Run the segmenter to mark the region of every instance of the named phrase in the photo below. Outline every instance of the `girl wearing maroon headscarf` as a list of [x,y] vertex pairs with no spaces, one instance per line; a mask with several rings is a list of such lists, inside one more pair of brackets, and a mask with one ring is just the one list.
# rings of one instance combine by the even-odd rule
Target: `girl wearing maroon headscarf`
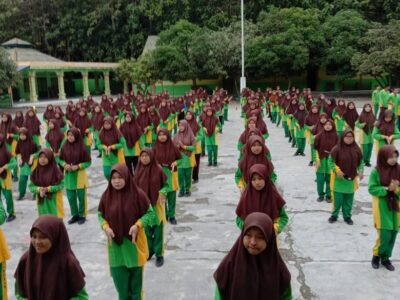
[[18,190],[19,190],[19,195],[18,200],[22,200],[26,194],[26,190],[29,176],[30,176],[32,167],[33,167],[34,160],[37,156],[39,148],[33,140],[32,136],[30,136],[29,132],[26,128],[22,127],[19,131],[19,139],[17,143],[16,152],[18,159],[18,164],[20,168],[20,174]]
[[399,204],[400,168],[398,163],[399,153],[393,145],[384,145],[379,149],[376,168],[372,170],[369,178],[368,191],[373,197],[372,207],[374,226],[376,228],[378,236],[376,243],[373,249],[372,268],[379,269],[380,262],[388,271],[394,271],[394,267],[391,263],[390,259],[396,240],[399,228],[400,213]]
[[121,133],[118,129],[114,121],[111,117],[104,118],[103,126],[99,134],[99,138],[97,147],[101,152],[104,176],[109,179],[111,168],[116,164],[121,163],[125,163],[123,148],[123,137]]
[[80,130],[76,128],[70,128],[67,133],[67,139],[61,149],[60,159],[60,163],[64,170],[64,182],[67,196],[71,211],[72,218],[67,222],[70,224],[76,223],[81,224],[85,223],[87,212],[87,189],[89,186],[86,170],[91,164],[91,158],[84,143]]
[[128,167],[124,164],[116,164],[111,171],[110,178],[107,188],[101,198],[98,209],[98,217],[101,227],[104,231],[107,238],[107,250],[110,269],[110,272],[120,299],[142,299],[143,289],[143,274],[144,266],[149,256],[148,247],[144,230],[145,227],[154,225],[154,213],[150,201],[144,192],[137,186],[129,172]]
[[67,120],[67,122],[69,127],[72,127],[78,115],[78,111],[76,105],[72,104],[67,108],[66,116]]
[[287,300],[292,299],[291,284],[291,275],[279,253],[277,246],[276,235],[273,222],[269,216],[263,213],[255,212],[247,216],[244,223],[244,227],[239,237],[227,255],[222,261],[214,274],[217,287],[214,300],[243,300],[247,299],[258,300]]
[[373,138],[376,140],[376,153],[378,153],[380,148],[388,144],[394,144],[395,140],[400,138],[400,132],[395,124],[395,120],[393,112],[390,110],[385,110],[382,115],[383,117],[379,119],[372,133]]
[[139,112],[137,117],[136,119],[137,123],[143,132],[144,132],[145,136],[144,142],[146,147],[151,147],[152,141],[152,131],[153,129],[152,124],[149,113],[147,109],[147,105],[145,104],[141,104],[139,108]]
[[150,145],[146,145],[152,147],[154,144],[156,140],[156,133],[158,129],[160,122],[160,117],[156,110],[155,111],[155,107],[153,104],[149,106],[148,111],[149,116],[151,123],[149,130],[151,130],[151,143]]
[[196,149],[196,140],[188,122],[185,120],[180,120],[179,125],[178,132],[173,139],[175,146],[178,147],[181,153],[181,158],[177,162],[178,172],[179,188],[179,192],[178,197],[191,196],[192,178],[193,167],[195,166],[195,158],[194,154]]
[[45,111],[43,115],[43,120],[47,126],[47,123],[48,125],[49,120],[54,118],[54,114],[55,114],[54,108],[52,104],[48,104]]
[[354,102],[350,101],[351,102],[348,102],[345,113],[344,113],[343,117],[345,121],[346,128],[351,128],[354,132],[355,128],[355,124],[359,117],[359,115],[358,113]]
[[345,122],[344,115],[346,111],[347,107],[346,106],[345,100],[342,99],[338,101],[338,105],[336,107],[333,111],[332,115],[334,122],[335,120],[335,125],[337,129],[338,136],[341,137],[342,134],[344,129],[345,129]]
[[315,137],[313,133],[313,130],[317,125],[320,121],[320,117],[319,110],[317,105],[312,105],[310,110],[305,120],[306,134],[307,139],[310,146],[310,158],[309,166],[313,166],[316,160],[316,155],[314,147],[314,141]]
[[306,137],[305,130],[306,132],[305,122],[307,115],[306,106],[302,103],[300,103],[297,110],[293,115],[292,122],[294,122],[295,126],[295,128],[294,132],[296,140],[297,150],[294,155],[296,156],[301,155],[301,156],[305,156],[304,149],[305,151],[306,141]]
[[62,218],[64,217],[63,194],[64,182],[63,180],[64,176],[56,161],[52,150],[45,148],[40,151],[38,155],[38,163],[36,167],[32,172],[30,176],[29,190],[36,196],[37,207],[39,216],[49,214]]
[[138,158],[142,147],[142,143],[141,139],[143,134],[142,130],[137,123],[135,118],[132,113],[126,113],[124,118],[125,120],[120,127],[120,131],[124,138],[123,140],[124,150],[125,162],[128,167],[131,174],[133,174],[138,162]]
[[255,164],[250,168],[249,175],[249,180],[251,184],[247,185],[247,186],[242,194],[236,210],[236,223],[239,228],[243,230],[244,221],[248,215],[254,212],[259,212],[266,213],[273,221],[276,234],[280,233],[288,223],[288,217],[285,208],[285,202],[279,193],[271,179],[268,173],[268,169],[265,165],[259,164]]
[[186,114],[185,118],[189,125],[196,139],[196,143],[195,158],[196,165],[194,166],[193,171],[192,177],[193,179],[193,183],[197,183],[199,180],[200,160],[202,151],[201,144],[202,135],[203,131],[199,129],[201,129],[201,127],[197,122],[195,114],[191,111],[189,110]]
[[167,176],[168,187],[166,197],[166,212],[167,220],[173,225],[177,224],[175,216],[176,196],[176,192],[178,189],[178,179],[177,162],[182,156],[179,148],[175,146],[171,138],[169,131],[165,128],[159,128],[157,135],[157,140],[153,148],[154,155],[159,164],[161,165],[164,172]]
[[165,198],[168,192],[168,186],[167,177],[155,157],[153,151],[149,148],[144,148],[140,153],[139,163],[134,176],[134,180],[140,189],[141,188],[149,198],[155,215],[154,226],[146,226],[145,229],[149,251],[149,260],[154,253],[156,256],[156,266],[161,267],[164,262],[164,226],[166,222],[165,207]]
[[29,132],[38,146],[41,147],[41,137],[40,135],[41,123],[38,118],[33,108],[29,108],[25,116],[24,125],[23,127],[27,128]]
[[373,112],[372,104],[365,104],[359,118],[356,123],[356,127],[360,129],[359,138],[360,136],[359,143],[362,147],[363,159],[365,166],[369,167],[371,166],[370,161],[372,155],[373,143],[373,138],[372,134],[375,124],[375,116]]
[[17,129],[18,130],[23,127],[24,122],[24,118],[23,113],[22,111],[17,111],[15,115],[15,117],[13,121],[14,125]]
[[296,145],[295,130],[295,122],[293,122],[293,116],[296,111],[297,111],[298,107],[298,102],[297,98],[292,98],[289,105],[286,110],[287,119],[287,123],[289,130],[289,142],[293,143],[292,144],[292,148],[294,148]]
[[[97,146],[99,141],[99,133],[103,125],[104,119],[105,118],[104,113],[100,105],[96,104],[95,105],[93,109],[93,112],[91,120],[92,124],[93,136],[94,137],[95,149],[98,150]],[[99,151],[99,156],[97,157],[101,157],[101,151]]]
[[170,131],[172,130],[171,117],[171,112],[167,102],[166,99],[162,99],[161,102],[159,109],[160,121],[160,125],[159,123],[160,128],[166,128]]
[[91,150],[92,140],[91,135],[92,127],[92,123],[87,113],[86,109],[82,108],[81,108],[78,115],[76,119],[75,118],[74,127],[75,127],[79,129],[83,138],[84,143],[89,154],[90,156]]
[[210,107],[206,108],[206,115],[201,122],[204,131],[205,137],[205,144],[207,148],[208,160],[208,166],[217,166],[218,162],[218,133],[220,133],[221,128],[221,124],[218,119],[215,115],[215,111]]
[[[15,157],[16,154],[15,151],[18,138],[18,133],[17,128],[14,124],[11,115],[7,113],[2,113],[1,118],[0,128],[0,132],[6,139],[6,145],[9,152]],[[13,182],[14,181],[18,181],[18,167],[16,164],[16,166],[12,171]]]
[[333,189],[333,210],[328,222],[332,223],[336,222],[341,209],[342,209],[344,220],[349,225],[354,224],[351,218],[352,214],[352,208],[355,192],[358,188],[358,177],[361,181],[363,178],[363,170],[364,164],[362,158],[362,153],[360,148],[355,141],[355,134],[350,129],[346,129],[341,137],[339,142],[332,150],[329,162],[331,166],[331,174],[333,182],[331,182]]
[[328,161],[331,151],[338,141],[338,138],[334,123],[332,120],[327,120],[322,129],[315,137],[314,147],[316,151],[316,175],[318,196],[319,196],[317,200],[320,202],[324,200],[329,203],[331,202],[330,175],[331,170],[330,169]]
[[59,162],[60,150],[65,140],[65,136],[61,129],[60,130],[59,123],[54,119],[50,119],[48,125],[49,129],[45,137],[45,141],[46,148],[48,148],[52,150],[56,159],[56,160],[59,165]]
[[240,191],[243,191],[246,186],[247,186],[249,177],[249,171],[252,166],[256,164],[262,164],[266,166],[268,170],[268,174],[271,178],[274,183],[277,179],[276,174],[274,171],[274,167],[269,157],[269,150],[265,145],[262,137],[256,135],[249,137],[249,138],[243,150],[243,155],[241,159],[238,164],[238,168],[235,174],[235,181]]
[[15,286],[15,295],[17,299],[42,300],[67,300],[71,299],[82,300],[87,300],[89,297],[85,289],[85,275],[71,247],[67,231],[62,220],[50,215],[38,217],[33,224],[30,233],[31,242],[29,248],[21,257],[14,275],[16,281]]

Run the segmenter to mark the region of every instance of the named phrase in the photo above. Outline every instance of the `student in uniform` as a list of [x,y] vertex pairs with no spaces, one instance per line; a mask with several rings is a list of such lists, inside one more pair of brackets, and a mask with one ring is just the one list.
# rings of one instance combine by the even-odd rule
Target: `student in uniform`
[[84,143],[81,132],[78,128],[70,128],[67,132],[67,139],[61,149],[60,160],[61,165],[64,169],[64,183],[68,200],[70,206],[72,218],[68,222],[68,224],[78,223],[79,224],[85,224],[87,212],[87,189],[89,185],[86,170],[91,164],[91,158]]
[[[95,148],[96,149],[98,150],[97,147],[99,140],[99,132],[101,131],[104,121],[105,116],[100,105],[96,104],[93,109],[92,117],[91,119],[93,132],[93,136]],[[98,157],[101,157],[101,151],[99,151],[99,153]]]
[[330,176],[330,170],[328,161],[332,148],[336,145],[338,141],[338,137],[336,131],[334,123],[332,120],[328,120],[324,125],[322,130],[317,134],[315,138],[314,147],[316,150],[316,176],[318,197],[317,201],[321,202],[325,199],[329,204],[331,201]]
[[41,147],[41,138],[40,133],[41,123],[36,114],[33,108],[29,108],[26,113],[26,114],[23,127],[27,128],[30,134],[33,138],[36,144],[40,147]]
[[107,238],[107,249],[110,271],[116,289],[120,300],[130,299],[133,300],[143,300],[143,274],[144,266],[149,256],[146,236],[144,230],[145,226],[152,226],[154,221],[154,214],[149,200],[145,193],[137,186],[129,172],[128,167],[124,164],[117,164],[112,167],[110,174],[110,179],[107,188],[101,198],[98,210],[98,218],[101,226]]
[[195,161],[196,164],[193,169],[193,176],[192,174],[193,183],[197,183],[199,180],[200,162],[202,150],[201,146],[201,142],[203,131],[197,121],[195,114],[191,111],[186,112],[185,120],[188,122],[191,129],[196,139]]
[[137,124],[136,119],[132,113],[126,113],[124,118],[125,120],[120,127],[120,131],[124,138],[123,145],[125,160],[125,162],[128,167],[131,174],[133,174],[138,163],[138,159],[142,145],[143,147],[141,138],[143,134],[141,127]]
[[345,100],[342,99],[338,101],[338,104],[334,110],[332,115],[335,122],[335,125],[337,129],[338,137],[340,138],[345,128],[345,122],[344,115],[346,111],[347,107],[346,106]]
[[[6,239],[3,231],[1,227],[0,228],[0,300],[4,300],[8,299],[7,287],[6,268],[6,261],[10,259],[11,258]],[[0,200],[0,227],[6,220],[7,216],[2,203]]]
[[289,271],[280,255],[277,245],[276,237],[273,222],[269,216],[263,213],[256,212],[247,216],[245,220],[244,227],[239,237],[229,252],[222,261],[214,274],[214,278],[217,286],[214,299],[217,300],[245,300],[249,299],[254,300],[289,300],[293,299],[291,289],[291,276]]
[[347,103],[347,105],[346,110],[343,116],[343,117],[345,121],[345,127],[344,129],[350,128],[353,131],[355,131],[355,126],[357,119],[358,121],[359,116],[354,102],[351,101]]
[[394,113],[390,110],[385,110],[382,117],[378,121],[374,129],[373,130],[372,135],[375,141],[376,147],[376,153],[378,153],[380,148],[385,145],[390,144],[394,144],[395,140],[400,138],[400,132],[395,125]]
[[7,148],[6,142],[6,138],[0,132],[0,197],[3,195],[6,201],[7,209],[8,216],[6,221],[9,222],[13,221],[16,217],[15,214],[13,197],[12,192],[12,176],[11,172],[17,165],[15,158]]
[[315,137],[313,133],[313,129],[320,123],[320,117],[319,110],[317,105],[312,105],[310,110],[305,120],[306,134],[307,139],[310,146],[310,159],[309,166],[313,166],[316,160],[316,156],[314,146],[314,139]]
[[375,118],[371,104],[365,104],[359,118],[356,123],[356,127],[360,129],[359,137],[359,143],[361,147],[363,155],[363,160],[366,167],[371,167],[370,161],[372,153],[373,145],[373,137],[372,133],[374,128],[375,122]]
[[168,188],[164,190],[167,194],[166,195],[166,218],[172,225],[176,225],[177,223],[175,216],[176,198],[176,192],[178,189],[178,178],[177,161],[181,159],[182,155],[179,149],[175,145],[172,141],[169,131],[165,128],[159,128],[157,135],[157,140],[155,144],[152,149],[154,153],[155,158],[162,167],[163,171],[167,176],[167,183]]
[[13,121],[14,125],[16,128],[18,130],[23,127],[24,122],[24,118],[23,113],[22,111],[17,111],[15,114],[15,116]]
[[218,162],[217,163],[218,157],[218,133],[221,127],[221,125],[218,119],[215,115],[214,110],[210,107],[206,109],[206,115],[203,120],[202,125],[204,131],[205,137],[205,144],[207,149],[208,161],[208,166],[217,166]]
[[92,123],[85,108],[81,108],[77,117],[74,122],[74,127],[78,128],[80,130],[82,138],[88,153],[89,153],[90,156],[91,150],[92,140],[91,135],[92,127]]
[[400,175],[400,167],[398,163],[399,153],[393,145],[385,145],[378,151],[377,166],[371,172],[369,179],[368,190],[373,198],[372,209],[373,213],[374,225],[377,231],[378,237],[373,252],[372,267],[378,270],[380,262],[389,272],[395,269],[390,260],[395,243],[399,227],[400,214],[399,211],[399,197]]
[[304,154],[306,143],[306,133],[305,120],[307,116],[307,113],[305,105],[303,103],[299,103],[297,111],[293,114],[292,122],[294,122],[295,126],[294,134],[296,139],[296,142],[297,150],[294,155],[296,156],[301,155],[301,156],[305,156],[305,152]]
[[174,144],[178,147],[181,153],[181,158],[177,162],[178,172],[179,188],[179,192],[178,197],[182,197],[184,196],[191,197],[192,175],[193,169],[195,162],[194,153],[196,149],[196,140],[194,135],[190,127],[188,122],[185,120],[181,120],[179,123],[179,127],[177,135],[173,139]]
[[85,300],[90,299],[85,288],[85,275],[71,247],[67,231],[62,220],[50,215],[46,215],[38,218],[33,224],[30,233],[30,244],[28,249],[21,257],[14,275],[15,279],[15,295],[17,299],[64,300]]
[[236,223],[239,228],[243,230],[244,221],[248,215],[254,212],[259,212],[266,213],[273,221],[276,234],[278,234],[284,229],[288,222],[288,217],[285,208],[285,202],[278,191],[268,174],[268,169],[265,165],[259,164],[255,164],[250,168],[249,175],[250,176],[249,180],[252,184],[248,184],[241,196],[240,200],[236,209]]
[[60,152],[61,148],[64,143],[65,139],[65,134],[64,134],[59,126],[59,123],[54,119],[50,119],[48,123],[48,131],[45,137],[45,146],[53,151],[55,157],[58,164],[60,164],[60,158],[59,160]]
[[19,131],[19,138],[17,143],[16,152],[18,159],[18,163],[20,170],[20,175],[18,188],[19,194],[18,200],[22,200],[25,197],[29,177],[33,166],[34,160],[37,155],[39,148],[30,135],[28,130],[22,126]]
[[379,85],[376,85],[376,87],[374,91],[372,93],[372,100],[373,110],[374,116],[378,116],[379,109],[380,103],[380,98],[379,96],[381,88]]
[[38,161],[37,165],[30,175],[29,189],[35,196],[37,204],[37,208],[39,216],[50,214],[63,219],[64,213],[63,198],[64,178],[63,174],[58,165],[55,159],[53,151],[47,148],[43,148],[38,154]]
[[116,125],[114,121],[111,117],[104,118],[103,126],[99,134],[99,138],[97,148],[101,151],[103,170],[104,175],[108,181],[112,166],[119,163],[125,163],[124,155],[123,150],[123,137]]
[[354,194],[358,187],[358,177],[361,181],[363,178],[363,169],[364,165],[362,157],[362,153],[360,148],[355,141],[355,133],[350,129],[346,129],[343,133],[338,144],[332,149],[331,154],[330,161],[332,181],[333,195],[333,210],[328,222],[332,223],[336,222],[341,209],[343,214],[344,221],[349,225],[353,225],[352,214],[352,209],[354,198]]
[[153,226],[146,226],[145,229],[149,251],[149,261],[154,254],[156,255],[156,266],[161,267],[164,263],[164,227],[166,222],[165,207],[165,199],[168,192],[168,186],[167,177],[156,159],[155,159],[153,151],[149,148],[145,148],[141,151],[137,169],[135,173],[134,180],[140,189],[141,188],[149,198],[154,212],[155,218]]

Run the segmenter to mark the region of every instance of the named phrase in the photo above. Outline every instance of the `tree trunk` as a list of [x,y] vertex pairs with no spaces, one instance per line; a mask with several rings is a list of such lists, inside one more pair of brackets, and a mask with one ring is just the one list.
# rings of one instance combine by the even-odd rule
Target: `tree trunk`
[[155,82],[151,82],[152,90],[153,95],[156,95],[156,86]]
[[196,89],[197,87],[197,83],[196,78],[193,78],[192,81],[192,89]]
[[286,76],[287,81],[288,85],[287,90],[289,91],[291,87],[291,80],[289,76]]

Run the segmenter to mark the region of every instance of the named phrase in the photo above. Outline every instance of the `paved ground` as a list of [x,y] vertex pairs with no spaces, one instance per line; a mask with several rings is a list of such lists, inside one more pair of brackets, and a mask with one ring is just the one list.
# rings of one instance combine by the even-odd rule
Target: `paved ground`
[[[280,236],[280,248],[292,274],[292,286],[295,299],[400,299],[400,241],[396,243],[393,260],[397,269],[394,273],[382,269],[374,270],[370,267],[371,252],[376,236],[372,222],[371,199],[367,191],[369,168],[356,196],[354,211],[354,226],[347,226],[341,218],[336,224],[328,224],[330,204],[317,202],[314,169],[307,166],[310,157],[293,157],[294,151],[283,137],[282,130],[268,122],[270,137],[268,143],[278,175],[278,185],[285,198],[290,221],[285,231]],[[199,300],[212,299],[215,285],[212,276],[214,271],[239,234],[235,221],[235,208],[240,196],[234,182],[234,174],[237,164],[236,141],[242,130],[242,123],[239,117],[239,108],[235,103],[230,109],[230,117],[220,138],[220,158],[218,168],[206,166],[206,159],[202,159],[200,183],[196,184],[191,198],[179,198],[177,212],[178,226],[166,226],[166,242],[165,265],[160,269],[154,267],[154,259],[145,266],[145,299],[177,300],[182,299]],[[106,186],[99,159],[95,158],[90,170],[89,209],[88,222],[84,225],[67,225],[73,248],[87,276],[87,287],[91,300],[116,299],[116,293],[107,267],[106,240],[98,224],[96,215],[99,199]],[[29,229],[37,215],[33,201],[27,200],[16,203],[17,221],[3,226],[13,257],[8,263],[7,276],[10,292],[14,283],[13,276],[18,260],[29,244]],[[66,220],[69,216],[69,208],[65,198]]]

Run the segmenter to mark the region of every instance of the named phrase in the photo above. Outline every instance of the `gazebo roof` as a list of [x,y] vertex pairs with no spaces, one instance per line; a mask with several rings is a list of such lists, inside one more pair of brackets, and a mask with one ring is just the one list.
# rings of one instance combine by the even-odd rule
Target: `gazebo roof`
[[142,52],[142,55],[147,53],[155,49],[156,48],[156,44],[159,38],[159,36],[151,35],[152,36],[148,36],[148,37],[145,44],[144,48]]
[[20,39],[18,38],[13,38],[1,44],[4,47],[15,47],[24,46],[28,46],[32,47],[31,43],[28,42]]

